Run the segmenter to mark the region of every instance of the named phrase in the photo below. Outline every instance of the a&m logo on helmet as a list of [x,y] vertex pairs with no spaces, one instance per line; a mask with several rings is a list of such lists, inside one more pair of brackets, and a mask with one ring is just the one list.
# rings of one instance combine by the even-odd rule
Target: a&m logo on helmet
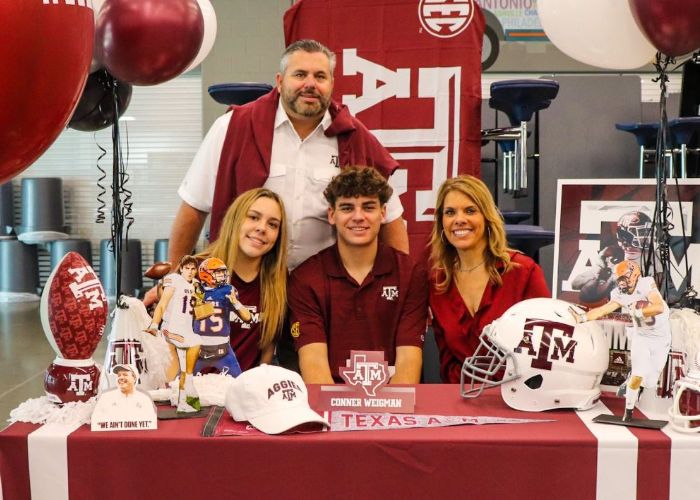
[[[561,361],[571,364],[575,363],[575,352],[577,341],[573,339],[574,326],[564,323],[560,323],[548,320],[526,319],[522,338],[513,351],[517,353],[526,354],[532,357],[531,367],[546,370],[551,370],[553,361]],[[536,347],[533,341],[536,329],[542,329],[539,343]]]
[[441,38],[448,38],[453,37],[463,32],[470,24],[474,14],[474,0],[420,0],[418,8],[418,16],[422,26],[427,32],[436,37]]

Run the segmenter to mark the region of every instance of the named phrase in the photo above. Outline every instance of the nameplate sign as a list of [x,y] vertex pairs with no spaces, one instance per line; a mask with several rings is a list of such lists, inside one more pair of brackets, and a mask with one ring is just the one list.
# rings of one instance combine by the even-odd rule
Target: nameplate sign
[[319,396],[319,407],[324,410],[351,410],[357,412],[376,412],[381,409],[394,413],[413,413],[415,405],[415,387],[386,387],[389,377],[389,368],[382,351],[351,351],[350,359],[346,361],[346,367],[340,369],[340,375],[348,385],[327,385],[321,386]]

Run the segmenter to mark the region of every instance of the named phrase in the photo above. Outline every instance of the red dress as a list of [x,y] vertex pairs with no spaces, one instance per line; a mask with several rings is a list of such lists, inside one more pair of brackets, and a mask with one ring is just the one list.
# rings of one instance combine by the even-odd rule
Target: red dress
[[516,303],[529,298],[551,297],[542,269],[530,258],[522,254],[513,252],[510,260],[516,264],[511,270],[501,275],[502,285],[496,286],[489,282],[486,286],[478,308],[473,317],[469,312],[453,280],[445,293],[438,293],[434,285],[445,276],[434,276],[431,283],[429,302],[433,317],[433,328],[440,355],[441,377],[444,383],[459,383],[461,368],[466,357],[472,355],[479,344],[479,337],[483,328],[498,318],[509,308]]

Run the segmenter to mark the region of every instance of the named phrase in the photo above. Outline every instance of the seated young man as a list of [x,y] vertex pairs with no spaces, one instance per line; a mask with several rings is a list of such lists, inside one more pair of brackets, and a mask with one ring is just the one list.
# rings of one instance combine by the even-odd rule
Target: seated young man
[[337,231],[337,243],[306,260],[291,275],[288,291],[288,300],[291,318],[291,333],[298,351],[301,374],[305,382],[327,384],[340,381],[339,368],[345,366],[351,350],[383,351],[388,365],[396,367],[390,383],[419,383],[422,363],[422,349],[427,318],[427,283],[425,273],[419,270],[408,255],[378,242],[378,235],[392,189],[381,175],[373,168],[345,168],[333,179],[323,193],[329,204],[328,219]]

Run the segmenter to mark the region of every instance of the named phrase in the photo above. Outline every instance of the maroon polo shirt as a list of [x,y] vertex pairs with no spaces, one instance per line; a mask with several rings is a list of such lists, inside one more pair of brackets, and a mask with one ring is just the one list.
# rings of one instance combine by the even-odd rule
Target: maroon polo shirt
[[237,289],[240,303],[246,306],[252,314],[252,319],[250,323],[245,323],[232,311],[230,317],[230,343],[240,365],[242,372],[259,365],[261,353],[259,348],[260,330],[260,300],[260,275],[250,282],[244,282],[234,271],[231,275],[231,284]]
[[[541,297],[551,297],[542,269],[530,258],[520,253],[511,253],[511,259],[515,264],[510,271],[501,274],[502,286],[495,286],[489,282],[484,291],[478,308],[474,316],[470,314],[453,280],[445,293],[438,293],[432,284],[430,288],[430,306],[433,317],[432,323],[440,357],[441,375],[443,383],[459,383],[461,368],[466,357],[472,355],[479,344],[479,338],[484,327],[500,317],[511,306],[525,299]],[[439,280],[445,279],[443,275],[438,276]],[[433,277],[433,283],[438,281]]]
[[329,366],[334,379],[342,381],[338,369],[345,366],[351,350],[383,351],[390,366],[395,364],[397,346],[414,346],[422,348],[427,320],[427,276],[413,262],[408,255],[380,243],[374,266],[360,285],[347,272],[342,264],[336,244],[322,251],[308,259],[292,272],[288,292],[288,300],[291,318],[291,329],[297,350],[308,343],[322,342],[328,345]]

